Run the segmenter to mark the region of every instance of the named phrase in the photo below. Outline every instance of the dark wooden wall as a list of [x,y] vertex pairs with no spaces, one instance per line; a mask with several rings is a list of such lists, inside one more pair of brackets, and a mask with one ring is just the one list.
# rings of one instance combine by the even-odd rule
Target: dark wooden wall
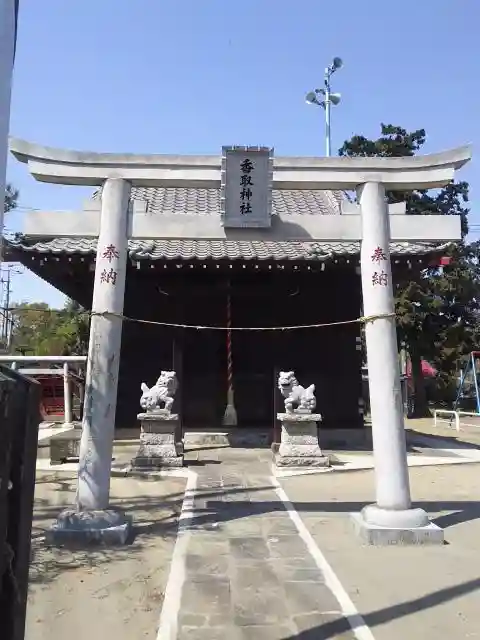
[[[125,315],[162,322],[185,324],[225,326],[228,287],[230,286],[234,326],[253,327],[326,323],[353,319],[361,315],[360,279],[350,265],[332,266],[323,272],[279,270],[204,269],[130,269],[127,278]],[[358,412],[358,400],[361,395],[361,358],[355,344],[361,330],[358,324],[344,326],[286,331],[233,332],[233,359],[235,402],[240,426],[272,426],[275,414],[274,399],[277,392],[277,409],[281,401],[275,387],[278,369],[294,369],[301,384],[316,384],[319,411],[324,415],[324,428],[358,428],[363,424]],[[175,369],[179,377],[180,387],[174,409],[181,414],[184,428],[220,427],[226,403],[226,332],[173,328],[124,322],[116,424],[123,428],[135,425],[139,404],[141,382],[153,384],[161,369]]]
[[[355,257],[351,263],[327,264],[325,271],[308,271],[308,265],[287,263],[270,265],[238,262],[231,265],[220,262],[191,265],[143,261],[139,269],[129,263],[124,314],[134,317],[176,323],[225,325],[226,319],[226,297],[227,277],[231,278],[234,324],[248,326],[317,323],[353,319],[360,315],[361,299],[360,278],[355,273]],[[294,368],[302,384],[316,383],[319,409],[324,416],[323,428],[354,428],[364,426],[358,411],[358,400],[361,396],[361,353],[356,350],[355,338],[361,333],[358,324],[336,327],[288,332],[234,333],[234,361],[236,406],[241,425],[272,425],[276,410],[281,407],[281,400],[274,384],[277,370]],[[116,420],[119,427],[133,427],[139,409],[140,383],[145,380],[151,386],[161,369],[174,368],[181,382],[174,408],[180,413],[185,426],[219,426],[225,409],[227,387],[225,333],[175,329],[124,322]],[[91,305],[93,285],[92,256],[74,255],[36,256],[30,253],[10,250],[9,257],[14,261],[19,261],[42,278],[87,308]],[[427,264],[433,256],[396,257],[392,261],[394,281]]]

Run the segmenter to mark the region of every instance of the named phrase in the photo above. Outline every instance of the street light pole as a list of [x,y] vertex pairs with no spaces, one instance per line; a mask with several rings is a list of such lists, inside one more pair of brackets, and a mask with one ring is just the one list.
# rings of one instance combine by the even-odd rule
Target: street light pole
[[330,81],[330,77],[329,70],[327,67],[325,70],[325,94],[324,92],[325,100],[325,137],[326,157],[331,157],[331,135],[330,120],[331,116]]
[[335,57],[330,65],[325,68],[324,79],[324,89],[316,89],[306,95],[306,103],[323,107],[325,112],[325,148],[326,156],[330,158],[331,152],[331,106],[339,104],[341,97],[339,93],[332,93],[331,88],[331,77],[333,73],[343,66],[341,58]]

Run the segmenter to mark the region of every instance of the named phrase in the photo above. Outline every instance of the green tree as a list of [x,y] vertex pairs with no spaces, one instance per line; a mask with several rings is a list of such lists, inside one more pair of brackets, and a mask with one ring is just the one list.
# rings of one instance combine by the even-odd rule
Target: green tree
[[[395,286],[397,321],[399,340],[406,343],[411,360],[414,391],[413,415],[418,417],[430,414],[421,364],[422,357],[433,361],[443,374],[446,370],[451,375],[458,358],[469,350],[476,337],[478,274],[475,258],[479,247],[466,245],[463,241],[445,250],[452,260],[452,264],[442,269],[436,267],[425,269],[417,267],[396,274]],[[387,192],[388,203],[406,202],[407,214],[426,215],[460,215],[463,239],[468,232],[468,184],[463,181],[452,183],[440,190],[419,190],[412,192]],[[402,127],[382,124],[380,137],[373,141],[357,134],[345,142],[339,151],[339,155],[351,157],[363,156],[402,157],[415,155],[425,143],[426,135],[424,128],[409,132]]]
[[65,306],[63,320],[60,331],[64,341],[63,351],[62,355],[86,355],[88,351],[90,320],[89,314],[76,302],[72,300],[68,300]]
[[88,350],[88,341],[89,319],[88,315],[78,304],[68,300],[63,310],[51,309],[44,303],[23,303],[16,306],[12,311],[13,320],[12,339],[12,348],[14,352],[19,352],[29,355],[86,355]]
[[478,295],[480,282],[480,241],[469,244],[463,244],[451,251],[452,263],[444,268],[441,277],[433,277],[430,282],[432,295],[440,301],[433,342],[434,348],[431,360],[438,370],[437,387],[442,400],[452,404],[456,394],[458,366],[465,355],[479,348],[480,338],[479,309]]
[[52,355],[59,352],[61,346],[61,342],[57,334],[58,324],[58,316],[50,310],[47,304],[38,302],[39,303],[24,303],[16,305],[12,310],[12,318],[13,322],[11,342],[12,347],[15,352],[19,351],[27,355]]

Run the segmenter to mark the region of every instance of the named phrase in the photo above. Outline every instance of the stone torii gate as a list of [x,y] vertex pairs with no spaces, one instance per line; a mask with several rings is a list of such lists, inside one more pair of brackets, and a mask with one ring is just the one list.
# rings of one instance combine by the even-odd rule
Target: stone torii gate
[[131,186],[188,187],[216,188],[221,186],[221,158],[211,156],[180,156],[103,154],[52,149],[12,139],[11,150],[19,161],[26,162],[36,180],[58,184],[102,186],[102,196],[99,212],[90,204],[87,211],[78,213],[34,213],[26,224],[27,235],[60,235],[98,236],[84,413],[77,495],[77,509],[61,514],[55,527],[56,534],[75,535],[98,534],[125,540],[129,526],[129,518],[109,508],[109,492],[126,269],[129,237],[201,239],[286,240],[315,240],[361,240],[361,273],[366,335],[375,468],[376,502],[353,516],[360,533],[371,543],[393,542],[443,541],[443,531],[431,523],[423,509],[413,509],[411,503],[399,373],[389,241],[450,241],[461,239],[460,220],[457,216],[404,216],[405,206],[386,207],[385,190],[405,191],[441,187],[453,180],[455,171],[469,161],[471,154],[468,147],[433,155],[399,158],[276,158],[273,163],[273,189],[357,190],[359,206],[346,205],[343,216],[322,216],[320,223],[297,216],[289,216],[289,226],[277,219],[270,229],[226,229],[218,219],[180,220],[175,216],[162,216],[160,221],[137,206],[129,207]]

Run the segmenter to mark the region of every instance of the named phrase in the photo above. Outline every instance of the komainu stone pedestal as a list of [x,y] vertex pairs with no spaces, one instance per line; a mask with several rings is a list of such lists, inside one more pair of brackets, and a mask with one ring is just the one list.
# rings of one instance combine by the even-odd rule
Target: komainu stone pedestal
[[300,467],[304,468],[313,467],[329,467],[329,457],[324,455],[319,445],[318,439],[317,422],[321,421],[321,415],[309,413],[278,413],[277,417],[281,422],[281,442],[277,452],[274,457],[276,466],[281,467]]
[[177,414],[171,414],[166,411],[159,410],[139,414],[138,418],[141,424],[140,445],[138,453],[132,461],[132,467],[138,469],[157,469],[183,466],[183,444],[177,441],[180,429],[179,418]]

